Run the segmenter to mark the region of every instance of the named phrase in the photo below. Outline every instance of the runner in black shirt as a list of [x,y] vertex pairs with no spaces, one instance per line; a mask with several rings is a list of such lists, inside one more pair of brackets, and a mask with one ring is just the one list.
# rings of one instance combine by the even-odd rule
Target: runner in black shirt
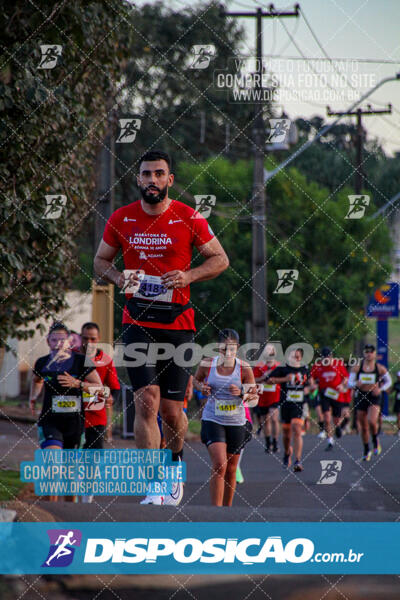
[[71,350],[69,343],[69,330],[61,323],[55,323],[50,329],[47,339],[50,350],[48,355],[38,358],[34,367],[30,395],[30,403],[31,411],[35,416],[35,405],[44,385],[44,394],[42,408],[38,421],[39,444],[42,449],[72,449],[80,447],[84,429],[84,411],[82,399],[82,391],[89,392],[89,387],[96,386],[103,387],[99,376],[94,365],[85,366],[86,357]]
[[400,371],[398,371],[397,374],[397,379],[394,384],[392,388],[392,390],[394,397],[394,401],[393,412],[396,414],[397,418],[397,426],[398,430],[397,434],[400,435]]
[[293,432],[293,437],[295,457],[294,471],[299,472],[303,470],[301,462],[303,442],[302,436],[303,422],[303,413],[304,397],[309,391],[310,376],[308,368],[300,365],[304,354],[302,349],[298,347],[292,354],[288,362],[285,366],[279,366],[273,370],[268,379],[268,383],[281,385],[281,413],[284,453],[283,464],[285,468],[289,467],[291,463],[291,457],[293,450],[291,444],[291,438]]

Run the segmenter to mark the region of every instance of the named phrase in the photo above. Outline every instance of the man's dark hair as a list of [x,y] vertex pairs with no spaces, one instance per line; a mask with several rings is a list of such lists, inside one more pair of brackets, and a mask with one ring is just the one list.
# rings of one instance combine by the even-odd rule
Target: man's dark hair
[[225,328],[219,332],[218,338],[218,342],[221,343],[227,340],[231,340],[237,342],[239,345],[239,335],[237,331],[233,329],[227,328]]
[[61,322],[55,322],[50,326],[49,331],[49,335],[54,332],[57,331],[64,331],[68,334],[70,333],[69,329]]
[[151,150],[142,155],[139,161],[139,171],[141,164],[145,161],[149,161],[164,160],[168,165],[169,171],[171,171],[171,159],[169,155],[165,152],[161,150],[157,149],[153,150]]
[[100,332],[100,329],[97,323],[93,322],[87,322],[83,324],[81,328],[81,331],[82,333],[84,329],[91,328],[89,329],[93,328],[97,329],[98,332]]

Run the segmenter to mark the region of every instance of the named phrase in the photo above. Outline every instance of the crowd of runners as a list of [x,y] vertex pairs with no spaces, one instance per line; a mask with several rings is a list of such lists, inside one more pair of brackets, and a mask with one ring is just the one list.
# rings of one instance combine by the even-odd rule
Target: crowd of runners
[[[381,452],[379,437],[382,392],[392,389],[392,381],[387,369],[377,361],[375,348],[368,344],[359,363],[350,369],[325,346],[312,366],[307,363],[300,343],[280,365],[274,344],[266,345],[265,360],[253,367],[238,357],[239,335],[233,328],[218,331],[217,350],[215,356],[201,360],[195,373],[175,359],[177,353],[159,355],[153,363],[129,364],[128,346],[136,344],[143,347],[153,344],[189,350],[194,348],[194,309],[190,301],[190,285],[220,276],[229,265],[228,257],[207,222],[198,211],[181,202],[169,198],[168,191],[174,182],[169,155],[154,149],[140,158],[137,182],[142,198],[115,211],[108,220],[94,263],[96,274],[125,292],[126,302],[123,313],[123,339],[126,349],[127,370],[135,401],[135,445],[142,449],[168,448],[177,464],[182,460],[184,440],[188,422],[184,408],[193,393],[201,397],[201,439],[209,452],[211,466],[210,485],[211,503],[217,506],[231,506],[237,481],[243,481],[239,464],[246,443],[255,435],[264,433],[266,454],[281,454],[283,467],[303,472],[302,456],[303,438],[313,417],[318,424],[320,438],[326,438],[326,450],[331,451],[353,422],[362,437],[362,460],[367,461]],[[30,405],[34,414],[38,398],[44,388],[42,407],[38,422],[41,449],[101,448],[107,423],[107,412],[120,387],[114,366],[110,358],[98,349],[99,329],[96,323],[84,323],[77,347],[73,348],[73,337],[63,323],[54,323],[47,337],[50,353],[36,360],[31,384]],[[146,496],[142,504],[179,505],[183,496],[183,481],[176,481],[170,494]],[[400,416],[400,376],[393,387],[396,396],[395,409]],[[125,269],[119,272],[113,262],[121,250]],[[195,247],[200,255],[192,266],[192,252]]]

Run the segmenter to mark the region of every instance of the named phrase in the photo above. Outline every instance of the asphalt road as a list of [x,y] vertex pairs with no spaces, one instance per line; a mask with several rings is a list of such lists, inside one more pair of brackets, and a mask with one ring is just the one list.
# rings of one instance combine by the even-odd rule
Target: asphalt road
[[[398,475],[400,452],[400,437],[387,434],[381,435],[382,454],[365,464],[360,461],[362,450],[360,438],[355,435],[348,435],[342,438],[331,452],[325,452],[326,442],[320,440],[314,435],[307,434],[304,438],[304,472],[298,473],[283,469],[281,463],[282,453],[275,455],[266,455],[263,450],[263,439],[256,437],[247,445],[242,462],[245,482],[237,487],[233,508],[218,508],[210,506],[208,483],[210,471],[208,455],[204,446],[199,442],[186,443],[184,456],[188,473],[183,500],[179,507],[140,506],[140,497],[97,497],[93,504],[52,503],[37,501],[37,505],[49,510],[58,520],[73,521],[302,521],[394,521],[400,518],[400,479]],[[20,460],[31,460],[37,446],[35,428],[30,425],[0,421],[0,466],[18,468]],[[321,474],[321,460],[336,460],[342,463],[335,484],[318,484]],[[117,440],[116,447],[133,447],[133,441]]]

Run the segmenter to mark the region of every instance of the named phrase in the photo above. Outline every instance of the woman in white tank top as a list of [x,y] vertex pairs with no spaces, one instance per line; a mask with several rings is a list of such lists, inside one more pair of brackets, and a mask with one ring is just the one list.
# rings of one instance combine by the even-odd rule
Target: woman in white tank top
[[202,416],[202,424],[201,437],[208,450],[212,464],[210,483],[210,491],[212,504],[216,506],[231,506],[236,485],[236,472],[241,450],[248,440],[248,432],[245,425],[246,421],[245,410],[243,398],[243,386],[247,384],[246,403],[256,404],[258,400],[253,372],[249,365],[236,357],[239,344],[239,336],[234,329],[224,329],[219,336],[219,356],[202,361],[194,377],[194,387],[207,397]]

